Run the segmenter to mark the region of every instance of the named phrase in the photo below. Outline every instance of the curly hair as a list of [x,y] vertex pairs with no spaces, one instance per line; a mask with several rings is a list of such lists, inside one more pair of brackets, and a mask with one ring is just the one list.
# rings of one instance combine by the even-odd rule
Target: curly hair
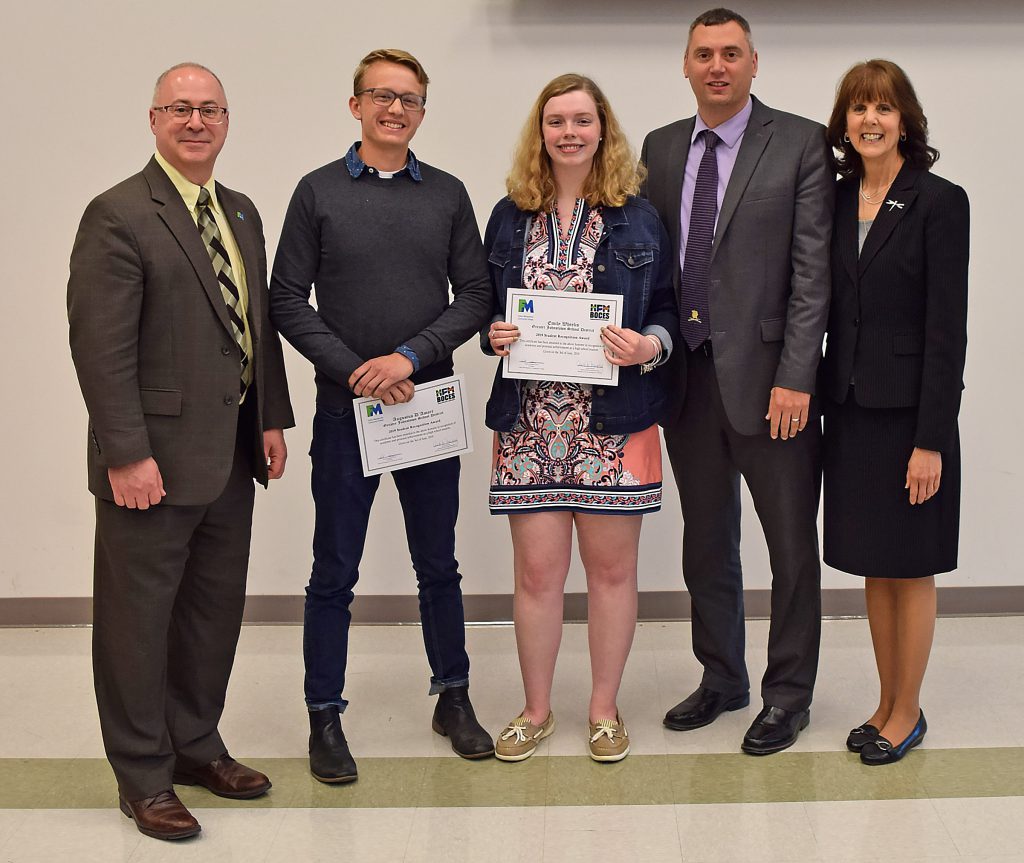
[[873,59],[853,65],[845,74],[837,87],[835,103],[827,128],[827,140],[834,150],[833,163],[838,173],[845,177],[859,176],[863,174],[863,162],[847,135],[847,112],[851,105],[860,102],[887,102],[900,112],[904,136],[898,143],[899,152],[910,166],[926,170],[930,168],[939,157],[939,151],[928,145],[928,129],[927,120],[915,91],[907,75],[897,64],[885,59]]
[[599,144],[590,172],[583,186],[582,194],[590,206],[623,206],[628,196],[637,194],[644,175],[644,171],[603,93],[594,81],[582,75],[570,73],[558,76],[543,88],[530,111],[514,153],[511,169],[506,179],[508,195],[518,208],[526,212],[548,212],[554,209],[556,190],[549,156],[543,144],[542,124],[544,107],[551,98],[580,90],[590,95],[596,105],[603,139]]

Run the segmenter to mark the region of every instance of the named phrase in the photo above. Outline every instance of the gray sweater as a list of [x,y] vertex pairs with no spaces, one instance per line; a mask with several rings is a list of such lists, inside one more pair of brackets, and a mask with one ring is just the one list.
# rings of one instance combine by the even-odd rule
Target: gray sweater
[[[418,383],[452,374],[452,352],[481,328],[490,315],[491,291],[477,222],[465,187],[457,178],[421,162],[414,162],[421,180],[416,181],[408,170],[388,180],[365,168],[351,150],[349,162],[342,158],[306,175],[299,183],[290,202],[277,251],[271,282],[270,316],[281,335],[315,366],[318,404],[333,408],[349,407],[354,396],[345,383],[353,371],[367,359],[391,353],[403,343],[417,354],[421,367],[411,378]],[[315,288],[317,308],[310,305],[310,293]],[[449,281],[455,298],[449,300]]]

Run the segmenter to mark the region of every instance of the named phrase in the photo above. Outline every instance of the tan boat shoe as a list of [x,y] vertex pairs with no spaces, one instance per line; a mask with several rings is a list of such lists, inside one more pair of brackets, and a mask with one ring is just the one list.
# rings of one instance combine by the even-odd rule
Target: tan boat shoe
[[495,745],[495,755],[499,760],[513,762],[523,761],[531,756],[535,751],[540,740],[548,736],[555,730],[554,714],[550,711],[545,721],[539,726],[534,724],[523,715],[518,716],[509,723],[497,738]]
[[596,723],[588,723],[588,745],[590,757],[595,761],[604,762],[615,762],[624,759],[629,752],[629,746],[628,733],[620,717],[616,716],[616,720],[600,720]]

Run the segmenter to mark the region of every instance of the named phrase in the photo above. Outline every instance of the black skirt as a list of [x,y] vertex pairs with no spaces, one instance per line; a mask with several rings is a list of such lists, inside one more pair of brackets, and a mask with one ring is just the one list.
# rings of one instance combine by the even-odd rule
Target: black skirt
[[824,434],[823,444],[824,562],[837,569],[863,577],[904,578],[922,577],[953,570],[957,567],[960,497],[960,454],[958,433],[951,451],[943,453],[939,492],[925,503],[911,506],[905,483],[908,462],[912,452],[917,419],[917,408],[874,409],[857,406],[852,389],[842,406],[823,398]]

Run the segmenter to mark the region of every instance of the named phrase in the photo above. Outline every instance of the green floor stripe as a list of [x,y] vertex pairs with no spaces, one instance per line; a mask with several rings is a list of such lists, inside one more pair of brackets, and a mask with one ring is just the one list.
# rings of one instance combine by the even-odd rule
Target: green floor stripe
[[[538,756],[516,765],[494,761],[468,762],[455,758],[360,758],[360,780],[348,786],[325,786],[310,777],[305,759],[246,759],[247,763],[268,773],[275,784],[271,793],[255,801],[229,801],[197,788],[177,788],[185,805],[198,808],[374,808],[551,806],[791,802],[928,798],[1024,796],[1024,748],[917,750],[898,765],[872,768],[862,766],[854,755],[844,752],[784,753],[760,759],[741,754],[633,755],[618,764],[596,764],[586,757]],[[0,759],[0,809],[101,808],[116,806],[112,773],[103,759]]]

